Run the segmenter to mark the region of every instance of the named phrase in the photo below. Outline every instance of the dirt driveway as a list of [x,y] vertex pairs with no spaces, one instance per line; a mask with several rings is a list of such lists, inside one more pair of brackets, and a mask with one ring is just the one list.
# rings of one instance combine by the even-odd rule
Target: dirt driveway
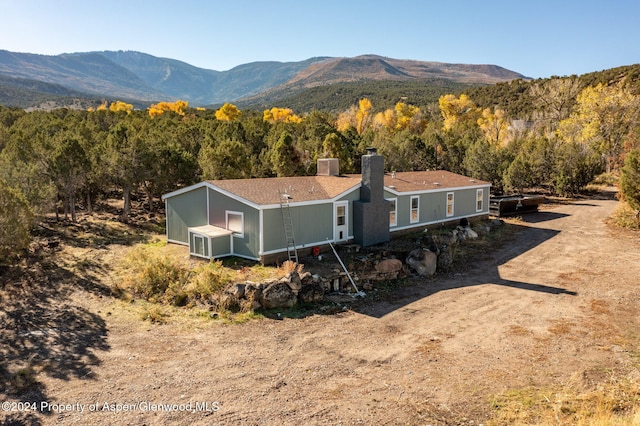
[[626,374],[638,368],[638,331],[640,324],[640,246],[637,235],[612,229],[604,222],[617,203],[607,198],[556,205],[514,224],[522,229],[513,240],[495,252],[485,254],[470,270],[407,287],[391,301],[377,302],[364,301],[341,313],[294,319],[253,321],[242,325],[225,325],[207,320],[153,325],[114,309],[114,302],[91,291],[69,296],[70,303],[80,306],[105,339],[75,361],[84,365],[83,373],[58,377],[43,370],[37,378],[44,384],[40,392],[50,403],[77,404],[61,414],[59,407],[47,413],[20,417],[36,424],[89,424],[206,425],[210,424],[283,425],[324,424],[481,424],[490,416],[491,395],[528,386],[545,386],[572,381],[588,388],[618,373]]

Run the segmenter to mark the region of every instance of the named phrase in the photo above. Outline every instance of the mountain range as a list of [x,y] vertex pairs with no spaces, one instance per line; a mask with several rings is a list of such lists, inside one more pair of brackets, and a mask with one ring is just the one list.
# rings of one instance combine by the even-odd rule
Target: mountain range
[[258,99],[268,94],[270,100],[292,96],[310,88],[361,81],[414,81],[443,80],[476,85],[483,85],[527,77],[496,65],[452,64],[387,58],[375,55],[364,55],[351,58],[317,57],[297,62],[254,62],[237,66],[227,71],[218,71],[199,68],[178,60],[157,57],[136,51],[106,51],[62,54],[52,56],[0,50],[0,104],[23,107],[33,106],[62,99],[84,98],[95,101],[100,99],[128,101],[142,107],[160,101],[186,100],[193,106],[209,106],[246,99]]

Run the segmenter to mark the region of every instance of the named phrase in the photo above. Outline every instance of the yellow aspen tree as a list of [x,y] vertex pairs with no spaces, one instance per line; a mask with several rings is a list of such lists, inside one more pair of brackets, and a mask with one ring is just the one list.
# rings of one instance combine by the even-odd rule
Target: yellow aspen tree
[[358,105],[358,109],[356,113],[356,129],[358,134],[362,134],[369,124],[371,119],[371,115],[372,103],[368,98],[364,98],[359,101]]
[[467,95],[462,94],[457,98],[451,94],[440,96],[439,101],[439,106],[444,121],[443,126],[444,130],[449,130],[458,123],[465,120],[475,120],[478,114],[478,111],[475,105]]
[[507,140],[508,127],[508,123],[505,117],[505,111],[497,108],[492,112],[490,108],[485,108],[482,113],[481,117],[477,119],[477,123],[484,134],[488,142],[497,146],[505,145]]
[[97,111],[107,110],[108,104],[106,100],[105,100],[98,106],[94,108],[93,107],[89,107],[87,110],[88,112],[92,112]]
[[357,124],[357,107],[354,105],[347,110],[339,114],[336,121],[336,126],[337,130],[342,132],[346,130],[351,127],[356,128]]
[[299,123],[303,120],[293,112],[290,108],[280,108],[274,107],[269,110],[265,110],[263,113],[263,120],[272,123],[278,122],[295,123]]
[[596,87],[589,86],[582,90],[576,99],[576,104],[572,113],[567,119],[561,121],[557,132],[559,137],[566,141],[587,144],[606,157],[607,173],[620,164],[625,140],[637,125],[640,115],[640,97],[632,93],[629,87],[621,83],[609,86],[599,83]]
[[128,115],[129,114],[133,111],[133,105],[120,101],[115,101],[117,102],[112,102],[109,107],[109,110],[113,112],[125,111]]
[[182,116],[186,115],[184,111],[188,106],[188,102],[186,101],[179,100],[174,102],[159,102],[158,104],[154,104],[149,107],[148,112],[151,117],[153,117],[161,115],[165,112],[170,111]]
[[417,122],[415,119],[420,117],[420,108],[403,102],[398,102],[394,107],[396,117],[395,130],[404,130],[413,127],[417,129],[422,128],[422,123]]
[[188,101],[178,100],[169,105],[170,109],[177,114],[183,116],[185,115],[185,109],[188,108]]
[[385,128],[389,130],[395,129],[397,122],[396,112],[392,109],[388,109],[383,112],[377,113],[374,117],[374,128],[377,130],[381,130]]
[[224,121],[233,121],[239,118],[243,113],[234,105],[229,103],[225,103],[222,107],[215,111],[215,116],[217,120]]

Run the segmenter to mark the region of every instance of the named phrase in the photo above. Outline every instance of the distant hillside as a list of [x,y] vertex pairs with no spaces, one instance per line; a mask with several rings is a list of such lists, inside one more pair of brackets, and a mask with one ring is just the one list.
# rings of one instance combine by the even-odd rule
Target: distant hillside
[[[529,87],[536,82],[542,82],[549,79],[542,79],[531,81],[517,79],[507,82],[502,82],[492,85],[481,87],[472,87],[465,90],[466,94],[479,106],[484,108],[496,106],[506,111],[510,116],[525,119],[530,118],[534,110],[533,101],[529,94]],[[574,77],[578,78],[582,87],[594,86],[600,83],[606,85],[613,84],[623,81],[630,86],[635,94],[640,94],[640,64],[634,64],[585,74],[578,76],[562,77],[565,78]]]
[[256,94],[273,87],[284,83],[293,77],[301,70],[324,58],[313,58],[305,61],[284,63],[278,62],[257,62],[241,65],[227,71],[216,71],[199,68],[177,60],[155,57],[144,53],[129,51],[106,51],[94,53],[102,55],[133,73],[154,89],[165,94],[170,100],[178,99],[187,100],[192,103],[198,105],[221,103]]
[[[309,104],[308,100],[326,97],[333,91],[333,85],[340,84],[343,89],[349,83],[361,83],[348,87],[376,86],[375,82],[402,82],[407,84],[394,85],[400,88],[400,93],[407,92],[407,87],[413,87],[407,93],[416,93],[415,89],[429,87],[428,91],[433,94],[440,93],[446,88],[448,93],[453,89],[458,91],[465,87],[491,84],[518,79],[527,79],[523,75],[492,65],[476,65],[452,64],[391,59],[373,55],[366,55],[353,58],[330,58],[307,67],[296,76],[284,84],[276,87],[252,97],[241,99],[239,104],[253,106],[266,106],[279,103],[287,105],[292,109],[296,104],[303,110],[308,110]],[[330,107],[342,108],[341,102],[322,102]],[[302,105],[294,100],[301,94]],[[348,105],[353,104],[353,99],[348,99]],[[315,108],[322,108],[317,103]],[[355,89],[357,93],[363,90]],[[425,90],[418,90],[419,94]],[[364,91],[371,90],[365,87]],[[319,88],[309,92],[313,88]]]
[[[159,101],[187,100],[194,106],[234,102],[249,98],[280,99],[291,97],[309,88],[353,82],[374,81],[414,81],[432,79],[447,80],[459,83],[488,84],[524,77],[519,74],[494,65],[466,65],[391,59],[372,55],[366,55],[353,58],[332,58],[320,57],[298,62],[257,62],[241,65],[227,71],[216,71],[199,68],[180,61],[129,51],[109,51],[65,54],[53,56],[9,52],[0,49],[0,76],[37,81],[60,86],[72,92],[86,94],[86,98],[104,98],[110,100],[134,100],[134,104],[147,104]],[[4,85],[2,101],[11,104],[16,97],[22,97],[15,91],[28,90],[21,86]]]
[[462,83],[489,84],[526,77],[521,74],[493,65],[480,65],[452,64],[387,58],[375,55],[365,55],[352,58],[331,58],[310,66],[288,82],[287,86],[298,86],[311,87],[336,83],[366,80],[395,80],[402,81],[422,79],[444,79]]
[[371,101],[375,110],[380,111],[393,107],[399,100],[414,105],[423,106],[433,102],[437,102],[440,96],[451,93],[457,94],[477,85],[462,83],[441,79],[426,79],[422,80],[401,81],[383,80],[374,81],[368,80],[319,86],[300,91],[290,96],[278,97],[281,93],[272,94],[272,92],[239,101],[236,105],[242,109],[248,109],[263,110],[274,106],[290,108],[298,113],[310,112],[315,109],[332,112],[341,112],[356,104],[361,99],[366,97]]
[[48,109],[48,106],[55,107],[86,108],[93,106],[100,102],[100,98],[92,98],[88,97],[87,93],[71,90],[63,86],[30,79],[17,78],[0,75],[0,105],[28,109],[33,108]]
[[158,91],[155,91],[133,73],[110,60],[100,54],[92,53],[65,54],[54,56],[38,55],[26,53],[16,53],[0,50],[0,75],[33,80],[65,86],[67,89],[88,94],[105,96],[113,94],[121,98],[130,98],[144,100],[160,99],[165,95]]

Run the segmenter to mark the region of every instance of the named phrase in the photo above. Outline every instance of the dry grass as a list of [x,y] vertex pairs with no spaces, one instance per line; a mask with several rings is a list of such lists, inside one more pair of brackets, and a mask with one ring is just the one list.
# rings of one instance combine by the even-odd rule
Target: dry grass
[[517,336],[529,336],[533,334],[532,331],[526,328],[519,325],[511,325],[508,330],[507,333],[508,335]]
[[610,217],[608,222],[613,225],[623,228],[636,230],[640,228],[640,217],[637,212],[630,207],[627,202],[621,201],[619,203],[611,217]]
[[[233,283],[250,281],[259,282],[274,278],[279,278],[294,270],[302,274],[304,266],[293,262],[285,262],[279,267],[268,267],[254,263],[250,264],[241,261],[233,263],[237,269],[226,266],[223,261],[195,259],[185,254],[183,246],[176,251],[176,245],[167,245],[165,241],[154,240],[149,243],[139,244],[130,249],[120,262],[116,263],[120,265],[115,273],[120,277],[114,286],[114,294],[119,294],[121,299],[127,301],[138,299],[137,316],[143,320],[161,324],[169,321],[173,322],[184,316],[199,316],[228,323],[242,323],[261,316],[253,312],[253,303],[244,303],[239,310],[232,310],[228,303],[228,298],[221,297],[226,289]],[[175,307],[182,307],[192,311],[192,315],[180,311]]]
[[536,425],[619,426],[640,426],[640,383],[630,377],[612,378],[593,389],[584,389],[579,380],[574,379],[563,385],[556,388],[527,388],[511,390],[494,397],[492,403],[494,415],[487,425]]
[[566,335],[570,333],[576,324],[572,321],[565,318],[560,319],[552,321],[552,325],[547,328],[549,332],[555,335]]

